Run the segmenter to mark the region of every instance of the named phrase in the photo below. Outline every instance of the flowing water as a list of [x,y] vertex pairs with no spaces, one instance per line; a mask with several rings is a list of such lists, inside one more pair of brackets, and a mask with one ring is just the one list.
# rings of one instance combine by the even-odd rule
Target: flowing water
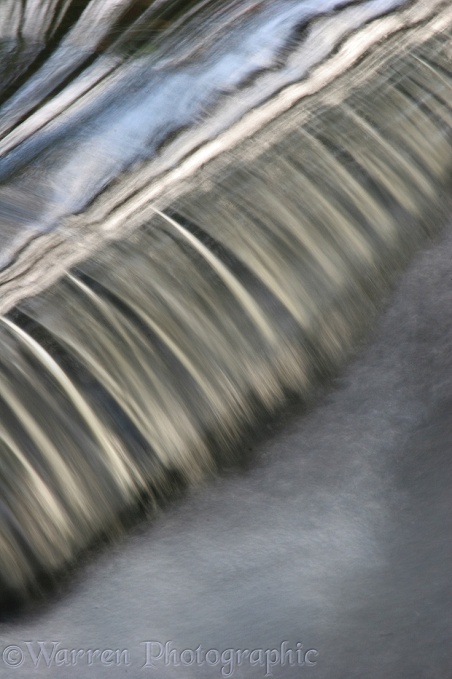
[[452,166],[450,44],[452,13],[448,2],[361,1],[197,2],[72,2],[11,2],[0,8],[3,95],[0,119],[1,312],[0,333],[2,486],[0,536],[1,594],[35,590],[43,574],[55,574],[103,533],[115,533],[138,504],[170,494],[176,479],[194,484],[227,459],[238,457],[238,442],[294,393],[308,400],[320,379],[333,374],[365,333],[396,276],[413,252],[443,224]]

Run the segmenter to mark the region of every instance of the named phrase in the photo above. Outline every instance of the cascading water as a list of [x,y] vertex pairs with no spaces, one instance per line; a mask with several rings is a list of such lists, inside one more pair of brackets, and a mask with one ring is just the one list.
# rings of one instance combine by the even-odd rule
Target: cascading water
[[392,281],[414,251],[443,224],[451,171],[450,34],[452,11],[448,2],[403,2],[399,0],[299,2],[92,2],[82,12],[74,2],[5,2],[2,9],[4,102],[0,111],[0,184],[1,254],[0,289],[2,516],[0,526],[1,595],[34,590],[42,575],[56,573],[102,534],[115,531],[142,499],[169,493],[174,476],[194,483],[217,465],[217,456],[234,456],[243,433],[280,407],[289,392],[308,398],[321,376],[334,373],[371,322]]

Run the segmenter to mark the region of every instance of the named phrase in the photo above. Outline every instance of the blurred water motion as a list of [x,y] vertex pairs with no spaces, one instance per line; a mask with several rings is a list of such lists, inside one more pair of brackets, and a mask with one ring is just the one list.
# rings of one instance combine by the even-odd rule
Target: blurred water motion
[[193,483],[239,453],[238,442],[294,393],[308,400],[320,378],[333,375],[368,328],[395,277],[413,253],[444,221],[451,170],[450,39],[452,12],[448,2],[361,1],[195,2],[93,2],[86,5],[74,2],[4,2],[0,11],[3,93],[0,120],[1,317],[2,519],[0,526],[1,595],[36,592],[44,576],[54,575],[102,534],[118,532],[137,507],[171,493],[177,481]]

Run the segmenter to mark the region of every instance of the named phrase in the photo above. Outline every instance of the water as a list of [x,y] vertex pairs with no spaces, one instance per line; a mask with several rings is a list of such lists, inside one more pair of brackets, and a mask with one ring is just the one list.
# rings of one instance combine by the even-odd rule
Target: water
[[[150,41],[143,41],[144,27],[152,26],[165,3],[153,3],[137,31],[115,33],[119,5],[91,3],[60,44],[14,93],[11,82],[2,111],[0,213],[2,220],[2,313],[0,321],[3,484],[0,560],[4,594],[35,587],[43,573],[56,573],[103,533],[116,533],[139,502],[170,493],[175,479],[196,483],[226,458],[238,456],[240,439],[295,393],[308,400],[319,380],[334,373],[366,331],[396,275],[413,252],[443,221],[451,168],[450,49],[448,39],[452,15],[447,3],[364,2],[359,4],[288,2],[218,4],[218,13],[202,9],[171,17]],[[12,52],[12,69],[20,70],[21,53]],[[5,26],[13,27],[17,18],[13,4]],[[38,46],[40,21],[33,15]],[[21,17],[24,37],[28,19]]]
[[[1,194],[3,218],[9,233],[3,236],[2,266],[6,267],[27,240],[56,227],[64,217],[82,210],[124,170],[155,156],[163,144],[188,126],[192,147],[213,138],[284,85],[300,80],[358,25],[400,4],[400,0],[369,2],[342,12],[340,26],[328,15],[319,25],[311,22],[345,3],[334,0],[319,2],[286,1],[275,3],[218,3],[222,10],[201,10],[178,27],[177,22],[151,40],[143,38],[159,19],[159,3],[147,19],[138,20],[135,39],[139,46],[126,51],[119,36],[106,51],[99,48],[127,3],[111,3],[111,13],[103,2],[91,2],[78,21],[44,62],[8,100],[0,110],[0,181],[6,182]],[[32,3],[29,16],[22,19],[25,37],[32,26],[38,43],[40,23],[46,20],[46,14],[32,14]],[[3,32],[10,38],[15,26],[6,21]],[[295,37],[300,28],[308,31],[303,41]],[[172,152],[168,160],[174,167],[179,158]],[[240,90],[231,100],[223,95]],[[278,67],[278,78],[267,73]]]

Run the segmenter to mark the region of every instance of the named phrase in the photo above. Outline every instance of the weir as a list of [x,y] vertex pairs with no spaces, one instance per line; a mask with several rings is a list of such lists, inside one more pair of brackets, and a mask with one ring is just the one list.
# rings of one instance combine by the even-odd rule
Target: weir
[[0,181],[1,256],[0,289],[2,516],[0,526],[1,596],[36,594],[43,577],[54,577],[103,534],[116,535],[141,505],[171,494],[176,479],[192,485],[240,454],[240,441],[295,394],[308,402],[323,378],[334,375],[367,332],[399,273],[414,254],[446,221],[452,167],[450,44],[452,12],[448,1],[276,2],[92,2],[83,9],[76,2],[5,2],[1,10],[4,101],[0,110]]

